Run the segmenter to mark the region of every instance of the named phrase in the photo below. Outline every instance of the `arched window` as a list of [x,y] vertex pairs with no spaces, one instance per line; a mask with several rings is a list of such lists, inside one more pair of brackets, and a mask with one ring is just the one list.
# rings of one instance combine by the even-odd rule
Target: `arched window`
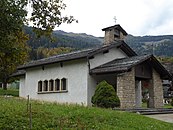
[[49,91],[53,91],[54,89],[54,80],[50,79],[52,80],[49,80]]
[[67,79],[66,78],[62,78],[61,81],[61,90],[67,90]]
[[46,79],[44,82],[44,89],[42,90],[47,91],[48,91],[48,81]]
[[57,79],[55,81],[55,91],[60,91],[60,81],[61,80]]
[[42,92],[42,81],[39,81],[38,84],[38,92]]

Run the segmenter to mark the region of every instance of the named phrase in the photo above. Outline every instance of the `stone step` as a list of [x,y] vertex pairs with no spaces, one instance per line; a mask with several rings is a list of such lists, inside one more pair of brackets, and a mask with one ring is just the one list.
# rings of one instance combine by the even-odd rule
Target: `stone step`
[[154,111],[152,112],[138,112],[142,115],[149,115],[162,114],[173,114],[173,111]]
[[173,114],[173,109],[167,108],[156,108],[158,109],[154,108],[136,108],[134,109],[113,109],[116,110],[125,111],[134,113],[138,113],[142,115],[147,115],[162,114]]

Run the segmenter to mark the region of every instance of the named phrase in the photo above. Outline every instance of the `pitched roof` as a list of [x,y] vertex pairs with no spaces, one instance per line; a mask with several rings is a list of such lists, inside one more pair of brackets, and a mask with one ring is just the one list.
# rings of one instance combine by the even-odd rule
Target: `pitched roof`
[[173,63],[163,63],[163,65],[173,76]]
[[38,66],[43,65],[51,64],[60,62],[64,61],[68,61],[76,59],[80,59],[85,57],[89,54],[88,53],[92,51],[92,49],[87,49],[89,50],[79,51],[73,52],[65,54],[58,55],[49,57],[50,58],[45,58],[38,60],[32,61],[28,63],[18,67],[18,69],[24,69]]
[[26,72],[25,70],[18,70],[11,75],[9,76],[12,77],[16,77],[23,76],[27,73]]
[[73,60],[77,59],[86,58],[92,57],[92,56],[96,54],[112,48],[117,47],[118,47],[124,51],[128,56],[133,56],[137,54],[124,42],[122,41],[115,41],[115,42],[109,45],[100,47],[98,48],[89,49],[80,51],[77,51],[65,54],[58,55],[47,58],[42,59],[34,61],[32,61],[28,63],[18,67],[18,69],[24,69],[38,66],[43,65],[51,64],[61,62]]
[[116,59],[105,64],[104,64],[92,69],[91,72],[94,73],[104,73],[113,72],[117,72],[128,71],[130,68],[143,61],[147,58],[151,56],[149,55],[144,55],[142,56],[136,56],[128,58],[126,58]]
[[129,70],[136,65],[137,65],[145,61],[149,60],[151,67],[155,68],[158,73],[159,71],[159,73],[163,79],[166,78],[164,79],[168,78],[170,79],[172,78],[168,71],[161,65],[153,55],[145,55],[141,56],[135,56],[127,58],[117,59],[114,60],[105,64],[99,66],[90,70],[90,73],[93,74],[111,73],[116,73],[125,72]]
[[102,29],[102,31],[104,31],[115,28],[116,29],[120,30],[125,36],[128,35],[126,31],[118,24],[116,24],[116,25],[108,27]]

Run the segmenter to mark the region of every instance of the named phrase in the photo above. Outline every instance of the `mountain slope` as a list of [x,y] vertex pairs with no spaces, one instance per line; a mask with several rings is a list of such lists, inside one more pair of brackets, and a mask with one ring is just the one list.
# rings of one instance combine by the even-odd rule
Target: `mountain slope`
[[144,37],[136,36],[128,35],[125,40],[127,44],[135,50],[139,55],[144,54],[149,54],[147,53],[153,54],[157,56],[173,56],[173,35],[169,35],[155,36],[142,36]]
[[[41,47],[50,49],[51,48],[66,47],[73,48],[73,50],[78,50],[88,48],[92,48],[94,47],[103,45],[103,37],[95,37],[91,35],[88,35],[84,33],[71,33],[73,32],[68,33],[60,30],[54,31],[53,36],[57,39],[53,42],[52,42],[48,39],[44,37],[43,37],[40,39],[36,39],[36,37],[32,30],[33,29],[29,27],[25,27],[25,32],[30,35],[29,36],[30,40],[28,41],[28,45],[33,49],[37,49]],[[133,49],[140,55],[145,54],[153,54],[157,56],[173,56],[173,35],[152,36],[146,36],[140,37],[142,36],[136,36],[128,35],[125,40],[128,45]]]
[[102,39],[89,35],[83,33],[83,34],[68,33],[63,31],[55,31],[54,30],[53,35],[55,39],[54,43],[53,41],[52,43],[48,38],[42,37],[39,39],[37,39],[35,33],[33,32],[31,27],[25,27],[25,31],[28,35],[29,33],[29,38],[28,45],[33,48],[36,49],[40,47],[50,48],[61,47],[68,47],[78,49],[89,48],[93,47],[100,46],[102,42]]

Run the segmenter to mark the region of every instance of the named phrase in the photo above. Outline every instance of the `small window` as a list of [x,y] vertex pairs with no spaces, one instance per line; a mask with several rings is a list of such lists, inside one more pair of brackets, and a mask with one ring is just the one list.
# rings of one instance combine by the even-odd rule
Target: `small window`
[[119,38],[120,36],[120,31],[115,29],[114,32],[114,38]]
[[61,61],[60,66],[63,67],[63,63]]
[[42,81],[39,81],[38,84],[38,92],[42,92]]
[[67,79],[63,78],[62,80],[61,78],[61,90],[67,90]]
[[104,53],[102,54],[109,53],[109,50],[106,50],[102,52]]
[[57,79],[55,81],[55,91],[60,91],[60,81],[61,80]]
[[46,79],[44,82],[44,91],[48,91],[48,81]]
[[52,80],[49,80],[49,91],[53,91],[54,85],[54,80],[50,79]]

